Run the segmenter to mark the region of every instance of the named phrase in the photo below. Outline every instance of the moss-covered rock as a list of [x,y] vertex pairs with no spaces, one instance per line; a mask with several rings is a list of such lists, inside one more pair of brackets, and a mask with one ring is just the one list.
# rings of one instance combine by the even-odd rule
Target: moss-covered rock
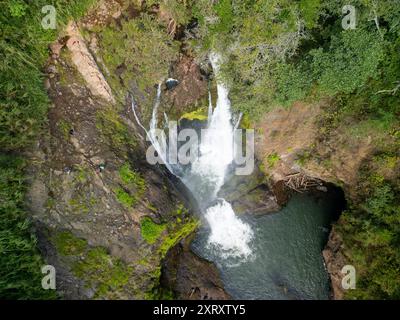
[[185,113],[180,117],[180,120],[185,119],[191,121],[195,120],[202,121],[208,120],[207,119],[208,117],[207,112],[207,108],[205,107],[201,107],[203,108],[200,108],[191,112]]
[[160,239],[161,235],[164,231],[166,229],[166,225],[164,224],[159,224],[155,223],[152,219],[148,217],[144,217],[141,221],[141,234],[143,238],[146,242],[150,244],[154,244],[156,241]]

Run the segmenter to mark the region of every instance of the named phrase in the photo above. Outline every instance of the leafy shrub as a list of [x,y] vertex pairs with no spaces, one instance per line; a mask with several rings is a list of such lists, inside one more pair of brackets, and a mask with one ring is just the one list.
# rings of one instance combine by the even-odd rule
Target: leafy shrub
[[346,245],[346,254],[355,266],[357,271],[357,288],[347,293],[347,298],[368,299],[396,299],[400,298],[400,280],[398,276],[400,269],[400,255],[397,249],[399,244],[400,234],[400,220],[398,214],[400,209],[399,200],[392,186],[384,181],[380,180],[374,188],[372,193],[361,207],[356,207],[344,213],[341,218],[340,228],[339,230],[344,238]]
[[279,104],[285,106],[290,106],[294,102],[298,100],[303,100],[309,92],[313,80],[311,76],[306,71],[302,69],[302,66],[296,66],[292,64],[278,64],[276,71],[276,86],[275,101]]
[[55,298],[54,292],[42,289],[41,284],[42,275],[41,268],[44,263],[40,256],[36,247],[36,238],[31,233],[31,224],[24,210],[24,204],[25,182],[23,175],[24,161],[20,158],[9,155],[4,155],[0,154],[0,296],[4,299],[46,299]]
[[355,30],[346,31],[342,31],[339,36],[333,36],[329,48],[325,51],[321,48],[311,51],[310,54],[313,58],[312,66],[314,72],[314,76],[321,87],[322,91],[332,95],[339,93],[351,93],[365,84],[371,78],[376,78],[379,76],[378,67],[384,56],[384,44],[377,33],[368,32],[360,28]]
[[146,14],[142,14],[141,17],[127,21],[122,21],[122,26],[120,30],[117,25],[111,26],[102,31],[100,43],[104,60],[109,70],[112,71],[112,77],[116,78],[115,71],[123,66],[126,70],[122,73],[120,77],[127,88],[131,88],[131,81],[134,81],[140,89],[144,90],[157,84],[167,75],[170,62],[177,58],[179,48],[176,42],[165,31],[153,16]]

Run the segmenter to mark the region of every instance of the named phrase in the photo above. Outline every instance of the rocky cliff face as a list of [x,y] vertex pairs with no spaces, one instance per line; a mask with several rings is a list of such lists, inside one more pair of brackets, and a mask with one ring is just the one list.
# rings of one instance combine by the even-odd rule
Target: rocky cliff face
[[[48,117],[48,124],[35,148],[29,154],[32,164],[30,170],[31,189],[27,198],[39,239],[39,246],[48,264],[54,265],[57,273],[57,291],[65,299],[139,299],[160,297],[159,283],[162,261],[170,250],[182,239],[194,232],[198,224],[192,204],[176,186],[178,182],[172,183],[165,171],[158,167],[149,165],[145,157],[147,145],[131,113],[129,100],[126,108],[120,106],[100,67],[101,57],[96,56],[93,36],[90,47],[81,32],[85,26],[101,26],[111,19],[116,19],[121,14],[118,2],[114,5],[100,5],[80,22],[69,24],[64,35],[51,46],[51,55],[47,67],[48,78],[45,84],[52,102]],[[168,286],[182,297],[190,295],[191,287],[202,288],[202,295],[220,297],[226,297],[219,280],[210,284],[206,276],[199,279],[177,276],[179,285]],[[218,273],[213,265],[197,257],[186,247],[184,253],[174,248],[174,257],[179,256],[177,268],[182,269],[190,260],[192,272],[208,269],[218,280]],[[185,59],[182,64],[177,64],[177,76],[182,84],[178,91],[191,91],[190,86],[198,86],[201,79],[196,74],[196,68],[191,59]],[[171,96],[176,105],[183,106],[194,103],[199,97],[197,93],[184,100]]]
[[165,287],[177,293],[177,298],[187,300],[226,300],[232,298],[223,290],[223,284],[216,269],[212,263],[198,257],[190,250],[190,242],[194,236],[190,236],[183,240],[176,246],[169,251],[163,263],[162,268],[161,284]]

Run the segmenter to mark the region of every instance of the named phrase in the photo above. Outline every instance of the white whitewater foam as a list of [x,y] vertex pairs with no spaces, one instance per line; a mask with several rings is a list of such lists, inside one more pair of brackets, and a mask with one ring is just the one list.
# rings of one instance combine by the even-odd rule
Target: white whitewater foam
[[253,253],[249,245],[253,237],[253,233],[249,225],[240,220],[236,215],[231,206],[227,201],[223,200],[221,202],[207,209],[205,217],[210,226],[211,230],[208,240],[208,245],[213,248],[216,248],[221,254],[223,258],[231,258],[229,257],[246,259]]

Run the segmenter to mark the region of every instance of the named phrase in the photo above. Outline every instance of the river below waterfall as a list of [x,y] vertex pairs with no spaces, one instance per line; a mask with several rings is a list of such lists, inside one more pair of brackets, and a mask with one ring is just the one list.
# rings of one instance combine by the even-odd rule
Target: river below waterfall
[[280,212],[259,217],[247,215],[241,216],[242,221],[250,226],[254,234],[249,246],[252,251],[251,257],[238,261],[238,259],[221,256],[220,251],[209,246],[210,228],[206,225],[202,227],[192,245],[193,252],[215,263],[219,269],[227,292],[235,299],[329,299],[330,284],[321,253],[328,237],[331,222],[337,214],[337,199],[329,194],[322,194],[317,198],[313,196],[304,194],[296,194]]

